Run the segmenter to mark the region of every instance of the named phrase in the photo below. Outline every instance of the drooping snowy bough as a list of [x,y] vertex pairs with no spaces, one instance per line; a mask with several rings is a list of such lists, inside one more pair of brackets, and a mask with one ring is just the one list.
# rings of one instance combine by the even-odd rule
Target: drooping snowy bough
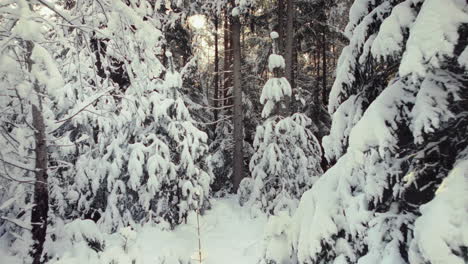
[[165,43],[163,31],[164,17],[149,18],[148,13],[153,11],[149,5],[141,5],[137,10],[123,1],[112,1],[102,6],[97,1],[81,1],[67,10],[66,14],[89,18],[84,29],[67,30],[63,40],[59,42],[61,49],[67,51],[56,57],[61,69],[66,77],[65,84],[56,96],[53,112],[57,114],[58,129],[54,131],[64,143],[73,146],[55,151],[53,159],[65,164],[52,179],[51,206],[57,217],[67,221],[77,218],[95,219],[103,230],[112,231],[136,223],[167,222],[171,228],[182,222],[188,211],[206,206],[209,189],[210,178],[202,167],[206,149],[206,135],[195,127],[181,92],[182,80],[174,65],[160,63]]
[[302,198],[297,212],[289,224],[285,247],[293,248],[284,259],[298,263],[398,263],[425,263],[462,264],[468,261],[467,218],[468,179],[466,174],[468,119],[468,59],[468,7],[465,0],[410,0],[402,1],[382,0],[378,1],[356,0],[350,11],[350,21],[346,29],[350,42],[341,55],[336,79],[330,95],[329,112],[334,115],[330,135],[323,139],[326,157],[336,164],[322,176]]

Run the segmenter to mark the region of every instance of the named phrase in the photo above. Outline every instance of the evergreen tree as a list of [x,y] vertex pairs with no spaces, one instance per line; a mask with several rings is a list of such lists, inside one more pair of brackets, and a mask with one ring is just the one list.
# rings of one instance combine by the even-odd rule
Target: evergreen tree
[[[338,64],[337,76],[330,95],[329,110],[334,116],[330,135],[324,139],[325,152],[330,161],[337,160],[336,164],[322,176],[302,198],[300,205],[290,225],[292,256],[299,263],[461,263],[466,262],[466,248],[460,237],[466,212],[460,212],[462,196],[466,196],[466,189],[455,187],[455,182],[466,186],[466,177],[457,171],[465,166],[467,141],[458,133],[466,133],[465,105],[467,72],[464,57],[467,45],[466,29],[468,16],[463,3],[456,1],[377,1],[357,0],[351,9],[349,23],[346,30],[350,43],[343,51]],[[437,214],[455,217],[451,223],[442,218],[436,226],[429,218],[438,219]],[[451,190],[459,196],[450,195]]]
[[166,54],[169,59],[169,68],[166,73],[164,86],[166,98],[159,105],[157,111],[161,117],[157,120],[158,124],[158,130],[169,147],[171,152],[170,155],[172,164],[175,168],[175,174],[168,177],[167,181],[162,183],[162,188],[156,196],[157,203],[161,203],[160,207],[168,211],[163,213],[164,217],[172,224],[179,224],[186,218],[189,211],[194,210],[203,210],[207,208],[210,191],[211,177],[205,171],[204,165],[204,160],[207,149],[207,134],[196,128],[188,110],[184,103],[179,90],[181,87],[182,81],[180,75],[175,71],[172,59],[172,54],[168,52]]
[[[157,58],[165,44],[162,32],[155,26],[159,20],[149,19],[144,15],[153,10],[151,6],[142,5],[136,10],[122,2],[117,2],[103,10],[98,3],[84,1],[76,5],[71,11],[79,14],[89,12],[97,19],[91,21],[101,28],[93,32],[71,31],[70,38],[82,39],[74,44],[85,49],[64,46],[68,50],[62,62],[73,66],[65,69],[71,78],[63,92],[62,100],[56,105],[61,125],[57,131],[75,144],[78,155],[67,159],[73,167],[61,171],[52,190],[54,199],[53,207],[64,220],[85,217],[99,222],[104,229],[110,231],[138,222],[167,222],[171,228],[183,221],[188,210],[204,208],[208,199],[210,178],[198,166],[205,152],[206,135],[195,128],[184,101],[181,76],[176,72],[172,56],[167,70]],[[69,129],[74,129],[74,133],[68,133]]]
[[[311,187],[317,176],[321,174],[320,162],[321,153],[318,141],[307,128],[310,124],[311,120],[304,115],[299,113],[283,117],[280,110],[283,106],[284,96],[291,96],[291,88],[287,80],[279,75],[285,64],[283,57],[277,54],[277,47],[275,42],[273,54],[269,56],[269,69],[276,76],[268,80],[263,89],[260,101],[264,106],[262,117],[266,119],[263,124],[257,127],[254,144],[255,152],[250,163],[252,178],[247,178],[242,182],[241,199],[247,199],[246,204],[271,214],[277,214],[282,211],[292,214],[297,206],[297,203],[303,192]],[[272,31],[271,36],[275,40],[279,35]]]
[[[230,197],[214,204],[216,210],[198,219],[211,205],[211,196],[237,190],[240,203],[258,217],[256,224],[268,219],[263,247],[259,262],[265,264],[345,263],[420,264],[460,264],[468,262],[468,210],[468,139],[468,8],[465,0],[354,0],[345,31],[341,32],[351,0],[289,0],[267,1],[241,0],[154,0],[83,0],[79,1],[5,0],[0,5],[0,195],[0,247],[26,263],[81,263],[82,257],[92,263],[139,263],[147,258],[140,253],[140,231],[155,225],[157,234],[178,234],[196,222],[198,234],[198,262],[202,257],[204,221],[226,219],[242,212]],[[160,251],[158,262],[191,262],[185,251]],[[197,30],[192,27],[193,15],[203,16],[219,33],[212,36],[210,24]],[[248,160],[251,177],[244,178]],[[241,221],[227,221],[230,225],[245,224]],[[216,215],[231,209],[233,214]]]

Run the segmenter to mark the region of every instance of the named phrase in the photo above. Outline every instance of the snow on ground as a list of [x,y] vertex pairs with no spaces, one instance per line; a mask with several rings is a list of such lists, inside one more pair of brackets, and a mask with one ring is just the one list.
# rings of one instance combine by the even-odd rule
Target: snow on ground
[[[164,230],[157,226],[148,225],[137,228],[136,236],[129,245],[128,254],[123,253],[121,249],[122,242],[122,235],[126,236],[126,230],[120,230],[119,234],[115,233],[105,237],[105,250],[98,255],[93,251],[88,249],[84,250],[82,246],[77,244],[72,248],[61,250],[59,259],[55,258],[50,262],[55,264],[64,263],[70,264],[79,263],[107,264],[115,260],[120,264],[132,263],[132,259],[137,259],[137,264],[157,264],[164,263],[169,264],[176,263],[180,259],[184,263],[198,254],[198,243],[196,214],[190,216],[186,224],[181,225],[173,230]],[[256,218],[252,218],[248,208],[241,207],[238,203],[236,195],[231,197],[212,200],[212,209],[207,211],[200,219],[202,252],[204,256],[203,264],[237,264],[242,263],[249,264],[257,263],[262,254],[264,233],[267,219],[262,215]],[[0,244],[0,264],[19,264],[22,260],[5,254],[8,250]],[[191,260],[192,264],[199,263],[195,260]],[[165,257],[165,262],[160,261]]]
[[[220,264],[257,263],[258,258],[261,254],[261,250],[263,241],[263,233],[266,222],[266,217],[259,217],[254,219],[249,215],[249,210],[238,205],[237,198],[233,197],[213,200],[212,204],[213,208],[200,217],[202,251],[205,255],[205,259],[204,264]],[[173,252],[178,256],[193,256],[198,250],[198,242],[196,225],[196,216],[189,217],[188,224],[179,226],[174,231],[162,231],[158,228],[152,227],[143,227],[137,239],[136,244],[140,245],[144,264],[154,263],[161,255],[169,252]]]

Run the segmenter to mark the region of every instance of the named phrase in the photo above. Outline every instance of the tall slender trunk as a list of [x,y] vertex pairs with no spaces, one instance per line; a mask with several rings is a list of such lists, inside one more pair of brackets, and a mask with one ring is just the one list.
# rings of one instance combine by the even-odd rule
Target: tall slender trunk
[[[294,9],[295,9],[294,4],[294,0],[287,0],[287,12],[286,35],[285,58],[285,77],[289,82],[292,88],[294,88],[293,60],[294,48],[295,48],[294,41],[294,18],[295,14]],[[284,99],[285,104],[283,114],[287,115],[290,111],[290,104],[291,98],[288,97]]]
[[[231,64],[230,57],[230,34],[229,17],[228,13],[227,8],[225,8],[224,13],[225,22],[224,23],[224,64],[223,85],[223,99],[228,97],[228,91],[231,86],[230,79]],[[224,105],[228,105],[228,100],[223,100]]]
[[241,61],[240,38],[240,31],[241,27],[239,17],[234,15],[232,18],[232,32],[233,56],[234,64],[233,71],[234,89],[233,93],[234,97],[234,106],[233,121],[234,129],[233,133],[234,141],[233,172],[233,191],[237,192],[240,183],[243,178],[243,116],[242,101],[241,78]]
[[316,68],[316,73],[317,87],[319,86],[319,82],[321,74],[320,72],[321,66],[320,68],[321,60],[320,43],[317,39],[316,44],[315,52],[316,62],[315,64]]
[[[214,34],[215,40],[215,47],[214,68],[214,96],[213,94],[214,100],[214,108],[218,108],[219,102],[219,60],[218,39],[218,15],[216,15],[214,19],[215,31],[215,36]],[[218,109],[216,109],[214,111],[214,119],[217,120],[218,118]]]
[[294,45],[294,26],[293,28],[294,20],[294,14],[295,16],[294,7],[294,0],[287,0],[287,15],[286,32],[286,36],[285,59],[285,76],[287,80],[291,83],[292,82],[293,72],[292,63],[293,65],[293,55],[295,46]]
[[[229,86],[231,89],[231,94],[228,95],[234,95],[232,94],[233,84],[233,80],[234,76],[233,75],[233,68],[234,54],[233,47],[234,37],[232,31],[233,33],[233,25],[232,20],[229,25],[229,33],[230,31],[229,40],[229,48],[230,46],[229,55],[229,69],[230,71],[228,76],[229,76],[228,80],[229,84]],[[228,105],[232,105],[233,103],[232,97],[231,99],[228,99],[226,104]],[[239,40],[240,42],[240,38],[239,36]]]
[[322,42],[322,55],[323,59],[322,74],[322,102],[325,106],[326,105],[328,100],[327,81],[327,46],[326,31],[326,27],[323,27]]
[[244,53],[245,37],[245,28],[243,27],[241,27],[241,42],[240,46],[241,54],[241,59],[244,55],[243,51]]
[[278,0],[277,5],[277,13],[278,25],[278,29],[277,31],[279,36],[278,41],[278,45],[279,53],[277,54],[283,54],[285,45],[284,47],[285,30],[284,32],[285,24],[285,20],[284,15],[285,7],[284,0]]
[[[31,216],[32,234],[32,238],[33,242],[30,254],[33,260],[32,264],[38,264],[42,263],[41,258],[43,251],[47,228],[48,202],[47,165],[47,149],[45,133],[45,125],[42,113],[42,100],[41,96],[42,92],[37,81],[34,81],[33,87],[37,97],[37,101],[32,104],[32,124],[35,130],[34,134],[35,142],[35,177],[33,201],[34,205]],[[31,72],[33,63],[31,56],[34,46],[33,42],[27,40],[26,44],[27,54],[27,63],[28,71]]]
[[296,87],[296,79],[299,75],[298,59],[298,55],[301,50],[300,43],[297,39],[294,39],[294,42],[293,55],[292,70],[293,68],[292,75],[292,87]]
[[314,108],[315,113],[314,115],[317,122],[319,119],[320,110],[321,104],[321,97],[322,91],[320,83],[321,71],[320,72],[321,66],[320,68],[321,62],[321,58],[320,45],[320,41],[317,40],[316,43],[315,55],[316,77],[316,85],[314,98],[315,100],[315,104]]

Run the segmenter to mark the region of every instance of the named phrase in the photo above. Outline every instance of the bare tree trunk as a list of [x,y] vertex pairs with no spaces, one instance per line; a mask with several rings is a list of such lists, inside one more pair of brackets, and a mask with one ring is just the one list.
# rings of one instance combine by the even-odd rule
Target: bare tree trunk
[[321,76],[320,71],[321,58],[320,49],[320,42],[318,41],[316,41],[316,48],[315,52],[316,56],[316,65],[315,63],[316,69],[317,87],[319,86],[320,74]]
[[[295,38],[293,38],[294,44],[293,52],[292,73],[292,81],[291,85],[292,87],[296,87],[296,79],[299,75],[299,72],[300,70],[298,66],[298,55],[301,51],[300,42]],[[295,26],[296,23],[294,21],[293,25]]]
[[[223,85],[223,99],[228,97],[228,91],[231,86],[230,79],[230,73],[231,69],[230,52],[231,47],[230,46],[229,18],[227,8],[225,8],[224,13],[225,20],[224,25],[224,64]],[[223,100],[224,105],[229,105],[228,100]]]
[[[31,220],[32,228],[32,238],[33,242],[30,254],[33,260],[32,264],[38,264],[42,263],[41,258],[43,251],[46,237],[47,223],[48,205],[47,164],[47,148],[45,134],[45,125],[42,113],[42,107],[41,90],[36,80],[33,85],[37,98],[37,102],[32,104],[32,124],[35,130],[34,134],[35,142],[35,175],[34,194],[33,198],[34,206],[32,210]],[[28,71],[31,72],[33,63],[31,56],[34,45],[31,41],[26,41],[27,53],[27,63]]]
[[320,45],[320,41],[316,40],[316,48],[314,53],[315,55],[315,62],[316,72],[315,77],[316,75],[316,81],[314,99],[315,103],[314,108],[314,114],[315,122],[319,120],[320,109],[321,103],[321,96],[322,90],[320,86],[320,81],[321,73],[320,69],[321,59]]
[[326,31],[326,27],[323,27],[322,42],[322,55],[323,59],[322,74],[322,102],[325,106],[326,105],[328,100],[327,81],[327,46]]
[[[214,80],[214,96],[213,94],[214,102],[214,108],[218,108],[219,103],[219,60],[218,39],[218,15],[216,15],[214,19],[215,31],[215,47],[214,68],[214,75],[215,73]],[[218,110],[216,109],[214,111],[214,120],[218,120]]]
[[[234,79],[233,72],[233,62],[234,58],[233,43],[234,41],[232,31],[233,33],[233,26],[232,21],[231,19],[229,26],[229,33],[230,31],[229,38],[229,48],[230,46],[229,53],[229,74],[228,83],[229,83],[228,87],[230,87],[231,91],[230,96],[233,95],[233,77]],[[228,99],[226,104],[228,105],[232,105],[233,103],[233,99],[231,98],[229,99]],[[233,6],[235,5],[233,4],[232,4]]]
[[[285,58],[285,77],[289,82],[292,88],[294,88],[293,67],[293,55],[295,46],[294,43],[294,24],[293,26],[295,14],[294,9],[294,0],[287,0],[287,12],[286,35]],[[284,99],[285,104],[283,114],[287,115],[290,111],[290,104],[291,98],[288,97]]]
[[284,30],[285,26],[284,24],[285,20],[284,15],[285,7],[284,0],[278,0],[277,5],[277,13],[278,25],[278,29],[277,31],[279,36],[278,41],[278,48],[279,52],[278,53],[279,55],[283,54],[284,50],[284,42],[285,34]]
[[233,118],[234,132],[233,130],[234,144],[233,169],[233,191],[237,192],[240,183],[243,178],[243,116],[242,101],[241,78],[241,61],[240,38],[240,31],[241,27],[239,17],[234,15],[232,18],[232,33],[233,55],[234,65],[233,69],[234,89],[233,93],[234,97],[234,109]]

